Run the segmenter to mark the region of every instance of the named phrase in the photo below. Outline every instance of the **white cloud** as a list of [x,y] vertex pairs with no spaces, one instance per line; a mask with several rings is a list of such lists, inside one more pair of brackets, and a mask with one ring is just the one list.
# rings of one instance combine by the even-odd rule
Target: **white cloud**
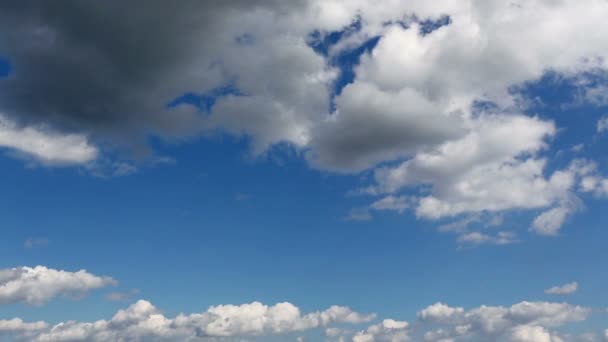
[[258,302],[240,305],[218,305],[200,313],[180,314],[173,318],[165,316],[162,312],[148,301],[140,300],[124,309],[120,310],[110,319],[90,322],[67,321],[51,325],[44,322],[26,323],[20,319],[0,320],[0,337],[5,336],[17,341],[23,340],[43,342],[74,341],[177,341],[228,341],[263,340],[272,336],[282,336],[284,340],[296,340],[305,336],[308,331],[323,328],[328,341],[351,342],[405,342],[409,341],[448,342],[498,341],[525,342],[530,341],[569,342],[580,341],[583,336],[598,336],[593,334],[571,335],[561,333],[559,329],[567,324],[585,321],[593,311],[589,308],[563,303],[539,302],[522,302],[508,307],[483,305],[469,310],[440,303],[434,304],[418,312],[418,320],[412,324],[402,320],[384,319],[370,325],[363,330],[348,329],[347,325],[358,325],[375,320],[375,315],[357,313],[347,307],[333,306],[326,310],[303,314],[297,306],[287,302],[269,306]]
[[[597,131],[598,133],[602,133],[608,130],[608,116],[603,116],[605,117],[600,118],[597,123]],[[608,96],[607,94],[606,96]],[[607,93],[608,95],[608,92]]]
[[97,156],[98,152],[97,148],[90,144],[85,135],[76,134],[59,134],[43,127],[34,127],[32,126],[20,127],[14,122],[5,116],[0,114],[0,148],[5,148],[32,158],[46,165],[60,165],[83,164],[94,160]]
[[102,277],[91,274],[84,270],[74,272],[52,269],[42,266],[34,267],[20,267],[0,270],[0,304],[23,303],[34,305],[40,305],[58,296],[76,294],[83,294],[92,290],[116,284],[116,281],[109,277]]
[[554,134],[555,126],[537,119],[516,115],[511,116],[490,116],[475,122],[472,130],[462,139],[448,142],[431,151],[420,154],[396,167],[381,168],[376,173],[376,179],[380,192],[395,192],[405,187],[420,184],[433,184],[432,193],[420,199],[416,212],[419,216],[434,219],[449,216],[482,211],[497,211],[515,208],[530,208],[547,206],[555,200],[555,188],[542,174],[546,161],[539,158],[518,158],[536,152],[545,147],[544,138]]
[[447,341],[451,340],[464,341],[478,341],[482,340],[505,341],[545,341],[554,342],[561,341],[558,336],[551,333],[546,329],[559,327],[569,323],[584,321],[590,315],[592,310],[588,308],[562,303],[536,302],[521,302],[510,307],[496,306],[482,306],[467,311],[462,308],[453,308],[441,303],[435,304],[421,311],[418,315],[422,322],[435,327],[435,329],[426,333],[426,341]]
[[531,325],[524,325],[513,328],[510,340],[514,342],[562,342],[563,340],[558,337],[553,335],[543,327]]
[[541,235],[555,236],[557,234],[567,218],[569,216],[575,211],[568,207],[563,207],[561,206],[559,207],[552,208],[544,212],[535,218],[532,224],[532,229],[536,232]]
[[405,342],[410,341],[409,330],[409,323],[404,321],[397,321],[390,319],[385,319],[380,323],[370,326],[364,331],[359,332],[353,336],[352,341],[355,342],[379,342],[383,341],[390,342]]
[[9,320],[0,320],[0,333],[7,332],[23,331],[24,332],[31,331],[35,331],[44,329],[48,327],[47,323],[41,321],[32,323],[27,323],[20,319],[16,318]]
[[[334,324],[358,324],[369,322],[375,316],[357,313],[346,307],[333,306],[324,311],[301,314],[300,309],[289,303],[281,303],[269,306],[256,302],[250,304],[213,306],[203,313],[191,314],[181,314],[174,318],[167,318],[149,302],[141,300],[127,308],[119,311],[109,320],[100,320],[93,322],[81,322],[71,321],[58,323],[49,328],[43,323],[30,324],[28,331],[37,330],[37,335],[27,335],[27,340],[44,342],[67,341],[139,341],[143,340],[166,341],[185,340],[189,341],[200,340],[216,340],[213,338],[249,337],[286,334],[324,327]],[[18,320],[15,328],[7,329],[17,338],[25,338],[23,330],[17,327],[28,326]]]
[[[345,173],[377,168],[375,190],[385,194],[423,187],[431,192],[422,194],[410,205],[420,218],[434,219],[487,211],[544,210],[532,225],[536,233],[555,235],[575,209],[562,205],[573,188],[561,187],[551,179],[548,158],[544,153],[558,129],[550,119],[524,115],[525,95],[513,93],[512,89],[538,80],[548,72],[571,76],[586,72],[606,72],[608,31],[599,29],[608,15],[608,7],[603,0],[476,1],[472,0],[410,1],[384,0],[381,7],[373,0],[312,0],[289,3],[237,2],[224,6],[192,1],[176,7],[174,21],[166,21],[163,6],[149,6],[142,21],[155,29],[159,41],[148,44],[146,25],[131,25],[129,10],[119,11],[113,20],[122,39],[107,39],[109,45],[90,50],[91,42],[72,39],[72,32],[80,32],[79,22],[65,19],[65,25],[56,26],[57,19],[40,12],[40,23],[14,19],[16,28],[5,26],[28,38],[45,26],[64,45],[42,45],[31,51],[18,44],[7,47],[22,58],[23,70],[33,70],[21,79],[18,74],[0,96],[18,113],[33,121],[66,123],[129,146],[133,137],[153,135],[170,138],[221,132],[250,138],[252,154],[261,155],[279,144],[290,144],[316,168]],[[36,126],[20,128],[6,117],[0,123],[0,145],[23,152],[47,164],[77,164],[94,160],[99,152],[83,134],[62,135]],[[161,108],[173,97],[187,91],[202,92],[232,84],[240,94],[221,94],[209,115],[200,115],[197,109],[180,106],[171,109],[170,116]],[[334,100],[334,110],[329,105],[340,70],[332,61],[376,36],[379,44],[353,67],[354,79]],[[329,48],[328,57],[317,53],[309,45],[312,31],[322,36],[349,26],[357,19],[361,30],[352,30],[342,41]],[[88,90],[68,105],[56,93],[63,94],[54,81],[58,75],[78,75],[63,82],[67,91]],[[435,19],[448,14],[451,23],[427,34],[421,34],[419,19]],[[47,73],[40,71],[39,56],[48,53],[58,65]],[[82,10],[103,22],[105,12],[93,6]],[[385,209],[406,210],[404,203],[387,207],[380,198],[375,205]],[[134,166],[125,163],[116,171],[123,174],[133,172]],[[89,74],[91,60],[103,66],[102,71]],[[477,100],[494,104],[491,109],[476,108]],[[604,91],[597,87],[588,93],[600,100]],[[28,89],[43,103],[32,107]],[[65,57],[75,55],[88,56],[77,61]],[[199,20],[190,20],[192,13],[200,13]],[[151,61],[132,66],[132,60]],[[53,113],[36,113],[39,107]],[[143,43],[145,48],[126,49]],[[148,56],[166,56],[156,61]]]
[[505,231],[501,231],[494,235],[487,234],[479,232],[472,232],[464,233],[458,236],[457,242],[464,244],[481,245],[485,244],[504,245],[512,244],[518,242],[516,234],[512,232]]
[[573,283],[564,284],[566,285],[552,287],[546,290],[545,291],[546,294],[557,295],[567,295],[575,293],[578,289],[578,283],[576,282],[571,282]]

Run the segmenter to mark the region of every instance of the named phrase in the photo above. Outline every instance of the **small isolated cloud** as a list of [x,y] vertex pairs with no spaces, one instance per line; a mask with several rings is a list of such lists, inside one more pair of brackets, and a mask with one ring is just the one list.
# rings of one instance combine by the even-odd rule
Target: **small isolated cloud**
[[344,220],[349,221],[371,221],[373,218],[368,208],[352,208],[347,215],[344,219]]
[[569,295],[575,293],[578,289],[578,283],[576,282],[571,282],[573,283],[564,284],[566,285],[552,287],[546,290],[545,291],[546,294],[555,295]]
[[132,289],[132,290],[125,292],[113,292],[109,293],[104,297],[109,301],[125,301],[130,299],[141,292],[140,291],[139,289]]
[[505,245],[512,244],[518,242],[517,236],[514,232],[502,231],[494,235],[487,234],[479,232],[473,232],[465,233],[461,234],[458,238],[458,242],[462,244],[479,245],[487,244],[500,245]]
[[606,115],[599,119],[597,123],[597,132],[599,133],[603,133],[608,130],[608,115]]
[[34,248],[37,247],[49,245],[50,241],[48,238],[42,237],[37,237],[35,238],[29,238],[24,241],[24,247],[28,249]]
[[74,272],[52,269],[42,266],[34,267],[19,267],[7,269],[0,269],[0,305],[6,304],[21,303],[32,305],[41,305],[58,296],[78,294],[85,294],[92,290],[116,284],[115,280],[109,277],[97,276],[84,270]]

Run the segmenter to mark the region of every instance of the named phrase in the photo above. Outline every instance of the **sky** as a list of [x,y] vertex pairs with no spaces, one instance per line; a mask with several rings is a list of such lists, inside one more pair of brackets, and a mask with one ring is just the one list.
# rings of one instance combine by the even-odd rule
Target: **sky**
[[118,1],[68,0],[59,3],[34,0],[0,4],[0,228],[0,341],[103,341],[482,342],[608,342],[608,283],[605,214],[608,210],[608,29],[604,29],[608,3],[603,0],[465,0],[411,1],[331,0]]

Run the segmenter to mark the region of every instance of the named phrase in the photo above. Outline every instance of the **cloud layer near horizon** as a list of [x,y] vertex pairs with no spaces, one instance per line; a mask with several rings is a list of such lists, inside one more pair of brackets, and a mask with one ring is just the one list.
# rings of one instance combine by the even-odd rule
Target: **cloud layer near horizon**
[[[478,341],[482,340],[523,342],[527,341],[542,342],[578,341],[581,336],[564,334],[559,328],[572,323],[583,322],[594,313],[594,309],[565,303],[534,301],[524,301],[508,307],[483,305],[469,310],[440,303],[433,304],[419,311],[415,322],[385,318],[380,321],[375,313],[360,313],[346,306],[332,305],[327,310],[304,313],[294,304],[287,302],[268,305],[258,302],[239,305],[215,305],[200,313],[182,313],[174,317],[167,317],[149,301],[139,300],[133,304],[116,312],[110,320],[101,319],[93,322],[76,321],[54,322],[37,321],[27,322],[20,318],[0,320],[0,338],[5,337],[19,341],[125,341],[235,341],[276,336],[292,339],[294,335],[324,329],[326,341],[378,342],[435,341]],[[43,266],[0,269],[0,306],[18,303],[41,305],[62,295],[80,294],[118,283],[110,277],[99,277],[83,270],[76,272],[57,270]],[[599,334],[587,334],[587,341],[603,341]],[[563,289],[570,285],[558,288],[560,293],[565,293]]]
[[[360,326],[375,319],[375,315],[357,313],[347,307],[333,306],[324,311],[302,314],[299,308],[287,302],[270,306],[257,302],[240,305],[225,305],[213,306],[201,313],[181,314],[173,318],[167,317],[157,308],[148,301],[140,300],[126,308],[118,311],[111,319],[92,322],[69,321],[52,324],[42,321],[25,323],[22,319],[0,320],[0,336],[7,336],[16,340],[56,342],[63,341],[186,341],[236,341],[280,336],[285,339],[296,340],[293,334],[305,334],[311,330],[325,329],[326,341],[357,342],[460,341],[549,342],[579,341],[580,336],[561,333],[555,330],[567,324],[585,321],[593,311],[589,308],[562,303],[540,302],[522,302],[509,307],[495,306],[483,306],[469,310],[440,303],[434,304],[418,312],[415,324],[386,318],[359,331],[347,327]],[[603,341],[601,335],[588,333],[586,339],[592,341]],[[298,341],[304,340],[301,336]]]

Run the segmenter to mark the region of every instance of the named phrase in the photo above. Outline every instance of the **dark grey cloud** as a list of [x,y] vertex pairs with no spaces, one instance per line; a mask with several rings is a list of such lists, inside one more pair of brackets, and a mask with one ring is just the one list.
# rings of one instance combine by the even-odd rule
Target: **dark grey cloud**
[[[171,2],[157,0],[147,1],[68,1],[59,2],[39,1],[4,2],[0,4],[0,54],[12,60],[13,71],[9,78],[0,80],[0,111],[20,124],[47,124],[58,130],[91,134],[97,138],[126,143],[153,134],[164,136],[178,136],[202,130],[201,116],[194,112],[168,111],[165,106],[170,100],[186,92],[203,92],[226,81],[229,77],[223,69],[220,61],[214,59],[214,50],[224,42],[225,19],[236,13],[242,13],[261,7],[273,11],[287,11],[287,6],[273,0],[194,1],[190,0]],[[290,2],[289,7],[299,4]]]

